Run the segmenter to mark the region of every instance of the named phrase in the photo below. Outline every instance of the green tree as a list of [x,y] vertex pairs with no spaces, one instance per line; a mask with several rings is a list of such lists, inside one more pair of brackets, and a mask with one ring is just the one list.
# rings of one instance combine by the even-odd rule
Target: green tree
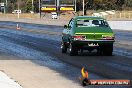
[[125,6],[128,7],[132,7],[132,0],[125,0]]

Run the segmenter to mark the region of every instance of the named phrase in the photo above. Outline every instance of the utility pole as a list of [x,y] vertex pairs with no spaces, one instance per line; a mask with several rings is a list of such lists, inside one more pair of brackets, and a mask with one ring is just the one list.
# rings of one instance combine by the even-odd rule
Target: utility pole
[[7,7],[8,1],[6,0],[4,9],[4,13],[7,13]]
[[6,1],[6,7],[8,3],[8,1],[7,0]]
[[83,0],[83,17],[85,14],[85,1]]
[[60,5],[60,0],[57,0],[57,13],[61,12],[60,11],[60,7],[59,9]]
[[32,0],[32,10],[34,13],[34,0]]
[[39,0],[39,7],[40,19],[41,17],[41,0]]
[[18,3],[18,20],[20,17],[20,12],[19,14],[20,6],[19,0],[18,1],[17,5]]
[[75,0],[75,13],[77,10],[77,5],[76,7],[77,1]]
[[[18,12],[18,21],[20,17],[20,0],[17,0],[18,10],[17,14]],[[19,30],[20,30],[20,27],[18,22],[17,25],[16,29]]]

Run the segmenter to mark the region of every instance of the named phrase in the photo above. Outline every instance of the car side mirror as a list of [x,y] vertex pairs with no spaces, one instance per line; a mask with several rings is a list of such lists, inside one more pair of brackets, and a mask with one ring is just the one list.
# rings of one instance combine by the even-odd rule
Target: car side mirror
[[66,25],[64,25],[65,30],[67,28],[69,27]]

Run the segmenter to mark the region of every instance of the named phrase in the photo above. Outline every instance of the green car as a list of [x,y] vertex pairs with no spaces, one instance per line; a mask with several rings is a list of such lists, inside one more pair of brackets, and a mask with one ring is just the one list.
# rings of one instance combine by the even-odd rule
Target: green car
[[96,49],[98,54],[111,56],[113,51],[113,44],[115,40],[114,39],[114,34],[112,30],[104,18],[99,17],[83,16],[78,16],[74,18],[73,18],[70,20],[68,25],[64,25],[64,29],[62,35],[62,43],[61,45],[62,53],[66,53],[68,51],[71,56],[78,55],[79,50],[80,51],[83,52],[83,50],[88,50],[90,52]]

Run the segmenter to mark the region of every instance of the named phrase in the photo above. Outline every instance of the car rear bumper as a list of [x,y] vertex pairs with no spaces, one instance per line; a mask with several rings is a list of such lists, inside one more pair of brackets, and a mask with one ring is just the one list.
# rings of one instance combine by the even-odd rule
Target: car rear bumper
[[112,44],[116,41],[112,40],[75,40],[77,41],[73,41],[72,44],[73,44],[77,47],[81,49],[98,49],[100,46],[105,45],[114,45]]
[[88,44],[92,43],[97,44],[104,44],[109,43],[107,44],[112,43],[114,43],[116,41],[114,40],[75,40],[71,43],[78,44]]

